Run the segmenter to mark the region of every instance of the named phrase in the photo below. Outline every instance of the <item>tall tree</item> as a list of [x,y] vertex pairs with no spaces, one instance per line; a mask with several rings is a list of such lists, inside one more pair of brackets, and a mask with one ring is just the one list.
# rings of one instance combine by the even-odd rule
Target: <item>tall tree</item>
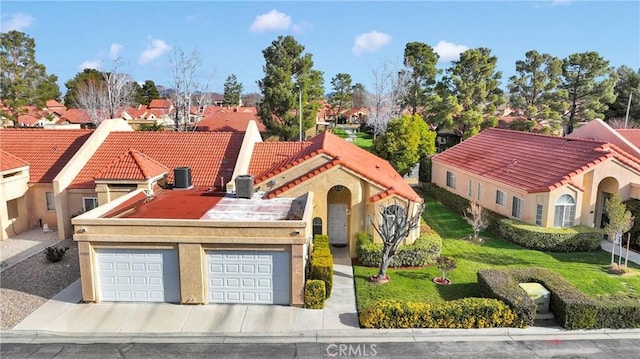
[[541,54],[534,50],[525,53],[525,59],[516,61],[516,70],[517,74],[510,77],[508,86],[510,94],[510,103],[513,108],[523,112],[526,121],[538,123],[556,132],[561,129],[562,114],[568,109],[567,92],[559,88],[562,71],[562,60],[547,54]]
[[357,108],[367,107],[366,106],[367,96],[367,92],[364,85],[361,83],[356,83],[353,87],[353,92],[352,107]]
[[84,110],[88,113],[93,124],[98,125],[106,118],[106,108],[108,108],[108,98],[105,81],[101,79],[95,79],[91,78],[86,81],[78,83],[74,90],[74,99],[76,107]]
[[258,81],[258,85],[262,93],[263,97],[258,107],[258,114],[267,128],[284,140],[294,140],[298,138],[299,129],[300,101],[302,104],[302,129],[303,133],[315,124],[315,117],[320,106],[320,101],[324,96],[322,72],[313,69],[312,53],[303,54],[304,46],[300,44],[291,36],[279,36],[271,45],[262,51],[265,59],[265,64],[263,68],[265,75],[263,79]]
[[[616,96],[616,100],[608,105],[608,108],[605,112],[605,118],[609,121],[616,118],[625,120],[627,115],[627,108],[629,107],[629,116],[627,126],[635,122],[636,126],[640,126],[640,69],[635,71],[627,66],[623,65],[616,70],[618,77],[614,90]],[[631,95],[631,102],[629,106],[629,99]]]
[[253,93],[248,93],[243,95],[242,98],[242,102],[244,106],[251,107],[256,107],[259,103],[261,100],[261,94],[256,92],[251,92]]
[[85,68],[82,72],[77,73],[74,77],[70,79],[65,82],[65,86],[67,89],[64,99],[65,106],[68,108],[81,108],[77,95],[78,88],[87,86],[91,82],[95,84],[104,82],[104,78],[102,72],[96,69]]
[[568,133],[572,133],[576,123],[582,121],[588,121],[597,117],[604,118],[604,112],[607,108],[607,104],[615,101],[615,95],[614,88],[617,80],[617,76],[613,68],[609,66],[609,61],[605,60],[596,52],[586,52],[573,54],[563,60],[562,74],[563,80],[561,86],[568,94],[569,109],[564,115]]
[[388,61],[384,61],[377,67],[372,69],[374,79],[372,85],[371,93],[367,93],[367,107],[369,110],[369,115],[367,119],[367,125],[373,129],[374,135],[374,139],[385,132],[388,124],[394,118],[400,117],[402,110],[399,104],[401,99],[404,95],[406,90],[405,86],[406,82],[402,81],[402,76],[397,76],[398,72],[397,67]]
[[124,73],[120,72],[119,68],[122,63],[121,57],[114,60],[112,70],[108,72],[103,72],[107,99],[106,103],[105,116],[108,118],[115,118],[119,110],[126,106],[133,104],[135,95],[133,82],[130,76]]
[[503,93],[499,86],[502,73],[496,70],[497,57],[491,55],[490,49],[486,48],[464,50],[458,61],[452,61],[452,67],[446,69],[447,73],[439,87],[441,103],[438,108],[442,113],[438,117],[443,121],[452,121],[443,123],[446,127],[451,127],[462,132],[463,138],[469,138],[477,134],[481,129],[497,126],[497,107],[504,103]]
[[158,90],[156,86],[154,81],[150,80],[146,80],[142,86],[138,86],[136,90],[136,94],[135,99],[138,104],[147,105],[154,99],[158,99],[161,98]]
[[436,132],[429,130],[424,120],[418,115],[408,115],[406,114],[401,117],[393,119],[388,125],[385,133],[374,140],[374,150],[377,155],[385,159],[402,175],[410,174],[415,166],[419,161],[421,157],[435,153],[435,142]]
[[344,73],[338,73],[332,78],[331,83],[333,92],[329,97],[328,101],[332,108],[336,110],[336,117],[340,117],[342,110],[348,106],[350,107],[353,97],[353,93],[352,80],[351,75]]
[[229,106],[239,106],[240,104],[243,89],[243,85],[237,81],[237,78],[235,74],[230,74],[226,79],[224,85],[224,105]]
[[0,96],[4,109],[0,109],[0,114],[13,121],[17,125],[18,116],[24,111],[24,107],[31,105],[40,108],[44,107],[46,101],[52,99],[59,100],[61,95],[57,82],[57,75],[47,75],[45,66],[37,62],[35,56],[35,40],[24,33],[17,31],[11,31],[0,34]]
[[426,44],[419,42],[410,42],[406,44],[404,52],[404,63],[405,69],[402,70],[406,84],[406,92],[401,100],[405,108],[410,108],[413,115],[417,114],[420,108],[422,114],[429,112],[426,108],[428,103],[427,99],[433,93],[436,82],[436,76],[441,72],[436,67],[439,57],[432,47]]

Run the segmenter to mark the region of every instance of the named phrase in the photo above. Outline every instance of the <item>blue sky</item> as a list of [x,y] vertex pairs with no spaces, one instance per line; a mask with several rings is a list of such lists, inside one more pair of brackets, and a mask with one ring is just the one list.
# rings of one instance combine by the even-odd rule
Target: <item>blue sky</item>
[[349,73],[355,81],[371,88],[373,79],[372,71],[386,61],[400,65],[406,42],[417,41],[429,44],[441,55],[439,67],[447,68],[462,50],[487,46],[498,59],[498,70],[503,72],[503,88],[515,70],[515,61],[523,59],[526,52],[533,49],[562,58],[577,52],[596,51],[615,67],[626,65],[636,70],[640,69],[640,1],[401,1],[76,1],[54,1],[2,0],[0,25],[3,32],[19,29],[36,40],[36,60],[47,67],[47,72],[58,76],[62,94],[66,89],[63,84],[85,67],[112,69],[114,56],[122,58],[121,70],[140,82],[150,79],[158,85],[169,86],[172,80],[170,61],[178,47],[187,53],[198,50],[203,61],[200,74],[204,82],[209,81],[209,90],[221,92],[225,78],[235,73],[247,92],[258,92],[256,81],[264,77],[262,51],[281,35],[291,35],[313,55],[314,68],[325,73],[325,92],[330,92],[330,79],[338,73]]

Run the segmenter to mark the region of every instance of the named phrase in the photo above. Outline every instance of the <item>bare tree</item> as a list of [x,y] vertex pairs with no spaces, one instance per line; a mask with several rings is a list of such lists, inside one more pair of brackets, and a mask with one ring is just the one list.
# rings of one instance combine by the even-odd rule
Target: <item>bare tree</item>
[[424,202],[419,203],[417,208],[412,212],[412,202],[408,201],[404,204],[395,198],[394,204],[386,206],[380,204],[381,219],[373,218],[371,221],[375,230],[379,235],[383,243],[382,256],[379,273],[369,279],[373,281],[380,282],[386,282],[388,279],[386,273],[390,262],[395,254],[399,244],[409,236],[410,232],[419,227],[422,213],[423,213],[425,206]]
[[75,97],[79,108],[83,109],[88,113],[93,124],[98,125],[104,120],[104,115],[107,104],[107,90],[104,82],[100,81],[89,80],[87,82],[79,84],[77,88]]
[[129,75],[122,73],[118,70],[122,63],[122,58],[118,57],[113,61],[113,65],[110,72],[103,72],[103,76],[105,81],[106,93],[106,111],[105,115],[111,118],[115,118],[118,110],[133,103],[135,96],[135,90],[133,86],[133,81]]
[[640,123],[630,120],[625,120],[625,118],[615,117],[617,118],[612,118],[607,120],[607,122],[611,128],[618,129],[640,129]]
[[374,138],[385,132],[387,125],[391,119],[399,117],[401,113],[400,100],[404,95],[406,91],[405,85],[407,82],[402,78],[403,74],[399,71],[397,66],[393,66],[389,61],[384,61],[379,67],[372,70],[374,79],[372,85],[372,92],[367,94],[366,103],[370,113],[366,123],[374,129]]
[[203,110],[205,105],[210,104],[211,98],[208,88],[211,76],[205,82],[204,87],[198,80],[203,77],[200,73],[203,61],[197,48],[188,55],[177,45],[174,49],[174,54],[171,60],[172,74],[173,100],[174,110],[174,124],[176,130],[187,129],[192,121],[190,116],[192,104],[198,105],[198,115]]
[[473,232],[473,239],[478,240],[479,232],[487,228],[488,224],[487,215],[486,210],[478,202],[472,201],[469,206],[466,210],[465,216],[465,220],[472,226]]

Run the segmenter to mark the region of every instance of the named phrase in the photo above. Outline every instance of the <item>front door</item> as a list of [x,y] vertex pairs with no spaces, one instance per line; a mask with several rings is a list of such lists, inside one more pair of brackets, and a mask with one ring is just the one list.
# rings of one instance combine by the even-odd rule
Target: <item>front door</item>
[[329,240],[331,244],[342,245],[347,245],[347,210],[348,206],[345,204],[330,204],[329,209],[328,230]]

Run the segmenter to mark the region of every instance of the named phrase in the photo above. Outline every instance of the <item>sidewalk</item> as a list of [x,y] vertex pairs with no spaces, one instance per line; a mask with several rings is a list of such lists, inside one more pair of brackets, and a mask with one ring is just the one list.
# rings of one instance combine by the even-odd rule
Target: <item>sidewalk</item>
[[[630,250],[629,252],[628,261],[633,263],[640,264],[640,254],[636,252]],[[606,251],[610,253],[612,252],[613,244],[607,240],[602,240],[601,244],[601,248]],[[622,261],[623,263],[627,254],[626,248],[623,248],[621,252],[622,257]],[[615,254],[616,256],[620,255],[620,251],[618,247],[616,247],[616,251]]]

